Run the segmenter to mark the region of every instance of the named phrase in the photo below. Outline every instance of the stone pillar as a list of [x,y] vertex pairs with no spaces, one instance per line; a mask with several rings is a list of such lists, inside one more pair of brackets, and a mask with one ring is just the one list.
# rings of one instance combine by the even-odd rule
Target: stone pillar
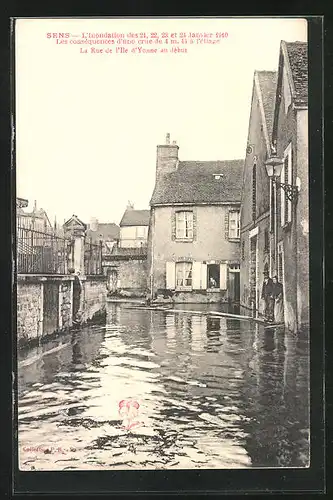
[[64,225],[65,233],[65,237],[70,237],[73,242],[71,261],[70,265],[73,265],[75,274],[76,273],[80,272],[80,276],[85,274],[84,265],[84,258],[85,236],[85,227],[77,225],[75,226],[73,225],[67,228]]
[[80,272],[81,276],[85,274],[84,269],[84,253],[85,235],[85,231],[80,229],[75,231],[74,234],[74,269],[76,273]]

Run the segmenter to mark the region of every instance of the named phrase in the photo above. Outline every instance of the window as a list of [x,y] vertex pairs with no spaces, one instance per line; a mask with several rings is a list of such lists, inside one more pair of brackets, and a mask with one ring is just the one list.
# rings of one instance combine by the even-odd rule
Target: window
[[277,268],[278,274],[278,278],[279,282],[283,283],[284,279],[283,267],[283,244],[281,243],[279,243],[278,248],[278,270]]
[[192,287],[192,263],[190,262],[179,262],[177,263],[176,264],[176,287],[179,288],[188,287],[186,288]]
[[[281,183],[288,184],[292,184],[292,162],[291,145],[290,143],[285,152],[284,157],[284,164],[281,173],[280,179]],[[281,188],[281,227],[291,222],[291,212],[292,208],[291,201],[287,197],[285,191]]]
[[240,237],[240,212],[238,211],[233,211],[229,212],[229,238],[232,239],[239,239]]
[[270,231],[273,232],[274,232],[274,228],[275,224],[274,219],[275,221],[275,190],[276,188],[275,183],[274,185],[271,179],[270,182]]
[[208,265],[207,266],[207,288],[210,289],[215,288],[219,289],[220,287],[220,265],[218,264],[210,264]]
[[145,238],[146,236],[146,226],[137,226],[136,229],[136,238]]
[[256,198],[257,192],[256,193],[257,174],[257,168],[256,164],[253,165],[252,178],[252,219],[255,220],[256,218]]
[[183,211],[181,212],[177,212],[176,215],[176,239],[193,239],[193,212],[189,211]]
[[269,252],[269,233],[267,227],[264,232],[264,252],[267,253]]

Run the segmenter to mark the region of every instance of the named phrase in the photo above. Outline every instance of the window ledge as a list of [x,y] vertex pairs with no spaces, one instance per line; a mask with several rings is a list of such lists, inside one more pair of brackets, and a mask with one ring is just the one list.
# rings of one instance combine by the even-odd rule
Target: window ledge
[[206,290],[208,293],[219,292],[222,290],[219,288],[207,288]]
[[182,242],[191,243],[195,240],[192,238],[175,238],[174,241],[177,242]]
[[240,242],[240,238],[232,238],[230,237],[227,239],[231,242]]
[[177,287],[176,286],[175,291],[192,291],[192,287]]

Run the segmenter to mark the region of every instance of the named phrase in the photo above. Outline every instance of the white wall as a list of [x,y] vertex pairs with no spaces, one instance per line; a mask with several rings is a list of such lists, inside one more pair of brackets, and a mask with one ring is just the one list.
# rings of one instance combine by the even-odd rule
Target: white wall
[[120,227],[120,247],[139,247],[147,242],[148,230],[148,226],[131,226],[127,227]]

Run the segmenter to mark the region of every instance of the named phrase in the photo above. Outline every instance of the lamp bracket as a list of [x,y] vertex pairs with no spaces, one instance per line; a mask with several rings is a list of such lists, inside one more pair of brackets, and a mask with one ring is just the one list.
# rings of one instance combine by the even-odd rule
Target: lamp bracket
[[282,183],[279,181],[275,179],[273,179],[273,181],[277,187],[278,187],[282,188],[285,192],[287,199],[292,202],[297,201],[298,196],[299,192],[299,188],[298,186]]

